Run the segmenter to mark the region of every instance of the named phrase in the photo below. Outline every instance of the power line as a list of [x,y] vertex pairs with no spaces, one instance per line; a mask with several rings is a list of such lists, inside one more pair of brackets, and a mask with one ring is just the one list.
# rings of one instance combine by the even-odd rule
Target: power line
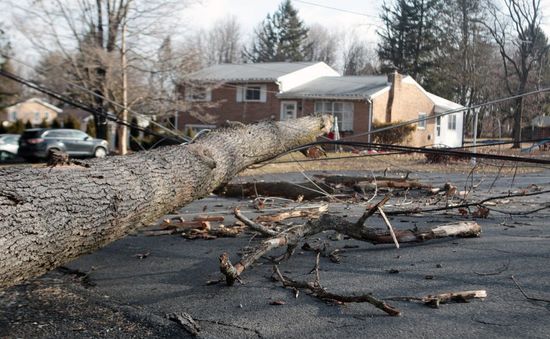
[[138,124],[130,123],[115,116],[104,112],[99,111],[84,104],[67,97],[59,93],[29,81],[12,73],[0,69],[0,75],[22,84],[35,90],[57,99],[70,105],[91,113],[95,116],[100,116],[117,124],[122,125],[139,130],[152,135],[176,142],[181,143],[181,140],[175,139],[140,126]]
[[[127,109],[130,114],[137,116],[151,124],[156,126],[176,136],[176,137],[187,141],[186,137],[183,136],[176,132],[176,130],[172,130],[154,121],[147,116],[141,113],[135,111],[122,105],[117,102],[84,87],[72,82],[65,79],[60,79],[65,83],[69,85],[79,89],[97,98],[104,100],[109,103],[120,108]],[[40,74],[40,72],[33,66],[23,61],[10,57],[5,56],[7,55],[0,54],[1,57],[7,58],[33,70],[34,71]],[[22,79],[30,83],[28,80],[21,78]],[[55,92],[48,89],[48,91]],[[62,101],[69,103],[63,100]],[[46,88],[42,86],[42,88]]]
[[462,151],[455,149],[430,148],[386,144],[361,142],[341,141],[320,141],[297,147],[276,156],[274,158],[287,153],[304,149],[306,149],[312,146],[326,144],[331,145],[350,146],[366,148],[388,150],[396,152],[406,152],[454,156],[462,158],[472,158],[489,159],[507,161],[530,163],[537,164],[550,165],[550,160],[544,159],[522,157],[485,153],[475,153]]
[[365,13],[350,10],[329,6],[328,6],[308,1],[298,0],[294,0],[295,2],[302,3],[308,5],[337,11],[356,15],[373,18],[377,19],[381,19],[377,16]]
[[485,103],[477,104],[471,106],[467,106],[455,109],[448,110],[428,117],[414,119],[386,127],[381,128],[374,130],[348,136],[341,139],[341,140],[345,140],[352,139],[358,137],[376,133],[401,127],[418,122],[425,121],[448,115],[465,111],[477,109],[482,107],[487,106],[522,97],[541,93],[550,92],[550,87],[546,87],[541,89],[523,93],[498,99],[493,100]]

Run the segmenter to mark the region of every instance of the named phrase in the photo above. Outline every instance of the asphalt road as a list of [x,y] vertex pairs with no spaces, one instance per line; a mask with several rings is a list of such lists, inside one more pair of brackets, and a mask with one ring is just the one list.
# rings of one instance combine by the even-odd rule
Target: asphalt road
[[[206,281],[220,278],[217,256],[227,251],[236,262],[240,249],[257,244],[261,239],[248,236],[210,240],[187,240],[177,235],[150,237],[138,232],[103,249],[80,258],[66,266],[75,271],[54,271],[34,281],[0,292],[0,337],[40,337],[44,338],[101,337],[129,338],[188,337],[188,333],[166,317],[170,313],[185,312],[191,315],[201,327],[200,338],[294,338],[305,337],[328,338],[365,338],[437,338],[548,338],[550,331],[550,224],[550,209],[533,214],[513,216],[492,211],[488,218],[477,220],[484,230],[481,238],[447,239],[415,244],[404,244],[399,250],[390,245],[374,245],[353,240],[331,240],[332,231],[307,241],[311,244],[324,243],[331,248],[343,250],[340,264],[321,257],[321,284],[330,291],[347,295],[372,293],[379,298],[412,296],[419,297],[437,293],[484,289],[488,295],[485,300],[447,304],[435,309],[416,302],[387,301],[402,311],[402,317],[391,317],[369,304],[338,304],[324,302],[302,293],[296,299],[292,290],[285,289],[271,279],[272,265],[265,258],[243,275],[243,283],[229,288],[223,284],[206,285]],[[480,183],[476,193],[480,198],[520,189],[550,189],[550,171],[498,179],[488,193],[494,177],[476,177],[473,183]],[[202,212],[227,215],[226,224],[231,224],[230,211],[238,205],[251,217],[256,215],[245,200],[224,199],[212,196],[184,207],[180,212],[188,217]],[[393,217],[392,224],[397,228],[421,227],[463,220],[456,212]],[[292,258],[279,266],[282,272],[298,280],[310,280],[316,254],[299,249]],[[550,194],[513,200],[496,207],[504,211],[530,210],[550,200]],[[471,182],[466,175],[423,174],[423,180],[437,185],[450,181],[460,187]],[[364,206],[332,204],[330,210],[354,220],[362,213]],[[367,223],[376,226],[383,226],[380,217],[371,217]],[[407,206],[410,199],[401,196],[392,203]],[[512,275],[527,295],[541,300],[528,300],[512,279]],[[284,180],[299,180],[299,176],[285,175]],[[283,301],[284,305],[271,305],[272,301]],[[87,277],[79,276],[78,272],[88,273]]]

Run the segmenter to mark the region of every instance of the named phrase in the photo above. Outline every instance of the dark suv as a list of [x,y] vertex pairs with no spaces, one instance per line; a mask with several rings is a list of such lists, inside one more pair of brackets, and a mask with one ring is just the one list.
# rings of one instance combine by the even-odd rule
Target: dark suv
[[100,158],[107,155],[108,145],[107,141],[93,138],[87,134],[79,130],[71,129],[27,129],[21,136],[19,143],[18,155],[26,159],[42,159],[47,158],[50,151],[55,150],[66,152],[69,156],[76,157],[83,157],[92,156]]

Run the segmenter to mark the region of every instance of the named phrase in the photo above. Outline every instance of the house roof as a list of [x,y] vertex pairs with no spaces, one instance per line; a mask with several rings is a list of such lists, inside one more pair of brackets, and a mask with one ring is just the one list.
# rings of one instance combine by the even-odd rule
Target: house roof
[[85,119],[93,116],[90,112],[77,108],[70,107],[68,108],[64,108],[62,114],[61,112],[60,117],[64,117],[67,116],[72,115],[78,119],[80,120],[84,120]]
[[275,81],[280,77],[318,63],[316,62],[275,62],[271,63],[237,64],[222,64],[214,65],[193,73],[186,76],[185,79],[189,81],[212,82],[227,82],[270,81]]
[[277,95],[281,98],[300,98],[339,99],[360,100],[370,98],[375,94],[381,91],[389,88],[388,80],[386,76],[343,76],[341,77],[321,77],[313,80],[284,93]]
[[429,92],[426,92],[427,95],[437,108],[442,108],[440,109],[447,110],[458,109],[463,108],[463,106],[459,104],[441,97]]
[[8,110],[12,110],[17,109],[17,107],[21,104],[30,102],[37,103],[54,111],[58,113],[62,113],[62,109],[59,108],[53,105],[46,102],[39,98],[31,98],[26,100],[25,100],[13,105],[6,108]]

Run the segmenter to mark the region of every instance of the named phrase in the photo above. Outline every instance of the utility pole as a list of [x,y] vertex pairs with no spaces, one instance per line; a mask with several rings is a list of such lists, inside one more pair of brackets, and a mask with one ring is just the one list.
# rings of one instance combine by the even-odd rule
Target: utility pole
[[[124,123],[128,123],[128,111],[127,107],[128,103],[127,82],[127,77],[126,36],[126,21],[125,18],[122,24],[121,45],[121,62],[122,84],[122,102],[123,108],[121,118]],[[128,129],[126,125],[121,124],[119,125],[118,142],[118,150],[120,155],[124,155],[127,154],[128,144]]]

